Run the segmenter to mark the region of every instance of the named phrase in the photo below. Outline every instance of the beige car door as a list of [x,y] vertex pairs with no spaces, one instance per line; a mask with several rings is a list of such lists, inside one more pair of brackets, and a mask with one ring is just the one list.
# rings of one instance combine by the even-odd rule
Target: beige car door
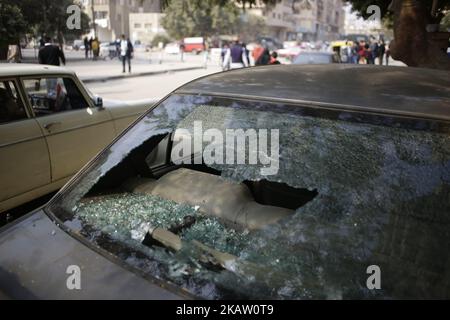
[[94,107],[83,88],[73,79],[69,76],[47,76],[23,79],[24,87],[37,120],[43,130],[49,149],[51,163],[52,181],[56,181],[73,175],[89,160],[112,141],[116,134],[110,113],[102,108]]
[[42,131],[37,121],[30,117],[20,96],[16,80],[0,79],[0,212],[21,204],[22,201],[17,202],[14,198],[50,183],[51,179],[50,174],[50,161],[46,142]]

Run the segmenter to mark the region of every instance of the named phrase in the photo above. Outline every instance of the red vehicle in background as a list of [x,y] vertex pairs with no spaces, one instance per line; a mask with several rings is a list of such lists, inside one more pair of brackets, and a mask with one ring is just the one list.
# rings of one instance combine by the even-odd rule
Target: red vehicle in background
[[189,38],[184,38],[182,45],[182,47],[184,50],[184,52],[191,52],[197,54],[198,54],[205,50],[205,45],[204,38],[202,37],[191,37]]

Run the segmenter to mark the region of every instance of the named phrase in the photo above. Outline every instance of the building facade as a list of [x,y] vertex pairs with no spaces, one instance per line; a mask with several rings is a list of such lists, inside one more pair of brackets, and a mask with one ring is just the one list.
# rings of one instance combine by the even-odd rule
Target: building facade
[[248,14],[253,14],[264,17],[268,28],[269,36],[276,38],[280,41],[293,40],[315,41],[320,40],[326,41],[333,40],[340,38],[344,31],[345,14],[343,0],[282,0],[275,5],[267,6],[260,1],[254,6],[245,8]]
[[[147,0],[143,1],[137,0],[83,0],[83,9],[93,22],[95,18],[95,32],[100,41],[114,41],[124,33],[127,37],[133,37],[132,33],[136,33],[133,26],[140,23],[144,25],[154,24],[155,18],[152,16],[161,14],[161,0]],[[94,36],[94,27],[91,31],[91,36]],[[146,17],[150,20],[147,24],[145,20]],[[143,15],[142,19],[138,15]],[[153,15],[148,15],[149,13]]]
[[141,43],[150,44],[154,37],[158,34],[165,33],[165,31],[161,24],[161,21],[164,15],[160,13],[130,13],[129,17],[129,21],[130,39],[134,42],[140,41]]

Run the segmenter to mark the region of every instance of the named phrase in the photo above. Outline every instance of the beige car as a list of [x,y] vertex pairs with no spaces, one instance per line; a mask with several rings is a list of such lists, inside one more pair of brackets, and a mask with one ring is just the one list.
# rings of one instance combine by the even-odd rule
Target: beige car
[[57,67],[24,64],[15,66],[6,65],[0,66],[0,213],[58,189],[91,158],[106,146],[134,120],[152,105],[154,101],[125,102],[107,101],[91,94],[72,71]]

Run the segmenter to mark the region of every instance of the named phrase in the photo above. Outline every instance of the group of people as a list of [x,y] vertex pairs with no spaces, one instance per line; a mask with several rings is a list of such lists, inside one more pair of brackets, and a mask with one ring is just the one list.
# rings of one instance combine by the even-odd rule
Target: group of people
[[361,41],[353,43],[353,45],[347,47],[348,53],[348,58],[350,63],[357,64],[374,64],[378,62],[379,65],[383,65],[386,59],[386,65],[389,65],[390,53],[389,45],[388,45],[383,41],[379,41],[373,40],[368,43],[365,41]]
[[91,37],[89,40],[87,36],[84,39],[85,59],[89,59],[91,56],[93,60],[97,60],[99,56],[100,52],[100,43],[97,38],[98,37]]
[[[247,67],[251,65],[250,52],[247,48],[246,44],[242,43],[238,40],[235,40],[233,44],[230,46],[226,43],[222,49],[222,66],[223,70],[235,69]],[[255,65],[271,65],[280,64],[277,53],[275,51],[271,53],[267,47],[268,46],[260,45],[255,48],[252,53],[252,57]]]
[[[126,66],[128,63],[128,72],[132,73],[131,72],[131,60],[133,56],[134,49],[132,44],[129,38],[128,38],[123,34],[120,39],[115,40],[115,49],[114,56],[118,57],[122,62],[123,69],[122,70],[124,74],[126,71]],[[100,52],[100,43],[96,37],[88,39],[86,36],[84,39],[85,54],[85,58],[88,59],[92,56],[93,60],[97,60],[99,56]]]

